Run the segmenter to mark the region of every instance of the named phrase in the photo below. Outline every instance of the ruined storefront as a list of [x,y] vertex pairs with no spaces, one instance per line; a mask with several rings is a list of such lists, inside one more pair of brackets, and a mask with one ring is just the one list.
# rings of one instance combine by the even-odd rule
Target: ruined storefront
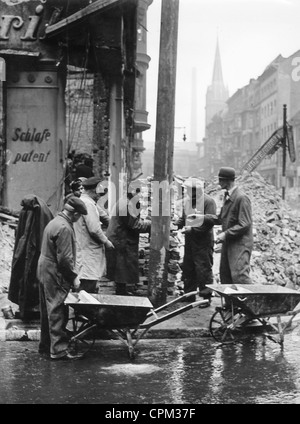
[[4,59],[6,67],[6,79],[3,83],[2,97],[3,115],[3,141],[0,146],[1,152],[1,193],[0,204],[10,209],[19,210],[21,199],[31,192],[45,200],[54,213],[60,208],[63,200],[66,174],[66,160],[72,148],[72,131],[66,127],[66,84],[71,69],[81,69],[82,73],[93,77],[92,98],[88,99],[93,105],[91,126],[93,126],[91,145],[94,173],[108,179],[118,187],[120,175],[126,173],[130,179],[139,171],[135,159],[143,149],[140,133],[149,127],[142,93],[136,103],[136,86],[140,86],[150,59],[143,53],[140,57],[144,63],[142,73],[137,67],[137,38],[139,22],[143,22],[150,0],[71,0],[0,0],[0,58]]

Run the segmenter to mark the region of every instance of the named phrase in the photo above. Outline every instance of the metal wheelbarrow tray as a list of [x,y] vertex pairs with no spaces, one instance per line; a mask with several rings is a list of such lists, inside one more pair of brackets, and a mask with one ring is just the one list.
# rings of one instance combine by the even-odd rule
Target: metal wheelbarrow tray
[[300,305],[297,309],[296,307],[300,301],[300,291],[274,285],[238,284],[214,284],[205,286],[212,291],[218,293],[221,297],[221,307],[217,307],[215,312],[211,318],[209,325],[210,332],[214,339],[222,343],[232,342],[241,339],[245,333],[246,327],[255,326],[271,327],[277,334],[274,338],[273,334],[264,333],[268,338],[282,345],[284,341],[284,334],[287,329],[291,327],[292,320],[300,311]]
[[196,291],[184,295],[155,309],[150,301],[147,297],[97,294],[88,294],[95,299],[95,304],[82,302],[79,298],[79,293],[72,293],[66,299],[65,304],[72,308],[71,319],[72,329],[68,324],[68,329],[71,333],[70,348],[86,353],[93,345],[95,341],[97,330],[105,330],[117,337],[128,346],[129,357],[133,360],[135,353],[134,348],[138,342],[147,332],[152,327],[186,311],[207,303],[207,300],[201,300],[191,303],[159,316],[160,313],[171,306],[191,296],[196,296]]

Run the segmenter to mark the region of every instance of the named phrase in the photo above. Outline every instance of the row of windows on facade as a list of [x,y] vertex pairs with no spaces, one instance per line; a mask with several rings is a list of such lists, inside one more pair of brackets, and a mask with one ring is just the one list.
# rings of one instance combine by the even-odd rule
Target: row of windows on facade
[[[250,129],[254,127],[254,123],[255,121],[257,126],[260,121],[261,114],[263,118],[273,115],[276,111],[276,100],[274,100],[267,105],[262,108],[256,112],[256,119],[254,122],[253,116],[249,115],[245,118],[244,123],[244,125],[242,125],[243,121],[240,115],[236,116],[234,120],[234,125],[231,124],[224,128],[225,133],[227,134],[231,134],[234,130],[235,129]],[[273,129],[274,132],[277,127],[277,123],[273,124],[274,128],[274,131]],[[272,128],[272,124],[268,127]]]
[[271,93],[276,87],[276,78],[273,79],[273,80],[266,84],[267,85],[262,86],[261,91],[261,95],[263,96]]

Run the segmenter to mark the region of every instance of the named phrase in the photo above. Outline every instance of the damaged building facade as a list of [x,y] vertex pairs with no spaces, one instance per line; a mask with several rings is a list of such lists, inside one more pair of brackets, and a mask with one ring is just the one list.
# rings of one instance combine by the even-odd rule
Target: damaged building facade
[[94,174],[105,178],[118,189],[120,185],[120,175],[126,175],[129,180],[134,179],[140,172],[143,147],[142,132],[148,128],[146,105],[146,72],[150,59],[146,53],[146,23],[147,9],[153,0],[72,0],[72,2],[59,0],[0,0],[0,57],[6,66],[5,79],[2,83],[1,98],[2,120],[0,154],[1,158],[0,204],[12,210],[19,210],[22,197],[33,193],[46,201],[52,212],[56,213],[61,207],[64,196],[68,157],[73,150],[87,153],[92,157]]
[[[294,191],[298,193],[300,185],[300,148],[299,139],[300,129],[299,125],[300,107],[300,100],[299,67],[300,49],[286,59],[280,55],[271,62],[257,79],[251,79],[247,85],[237,90],[226,102],[226,106],[213,116],[206,125],[206,135],[204,139],[204,154],[202,159],[206,179],[218,174],[218,169],[225,164],[234,167],[238,170],[242,170],[243,166],[272,135],[278,129],[283,126],[283,107],[285,103],[287,110],[287,121],[293,128],[293,135],[295,146],[296,160],[292,163],[287,156],[286,169],[286,183],[287,191],[292,197]],[[282,149],[278,149],[276,153],[266,157],[255,169],[266,179],[277,188],[281,188],[282,164]]]

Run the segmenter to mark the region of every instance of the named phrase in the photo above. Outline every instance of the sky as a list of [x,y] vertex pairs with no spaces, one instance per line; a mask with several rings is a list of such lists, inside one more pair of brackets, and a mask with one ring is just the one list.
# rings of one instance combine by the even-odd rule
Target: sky
[[[239,89],[248,84],[251,78],[258,78],[271,61],[280,54],[285,58],[300,50],[300,0],[179,0],[179,11],[176,80],[175,118],[174,141],[180,142],[185,132],[187,138],[186,142],[190,141],[192,108],[192,73],[196,72],[197,130],[197,138],[200,142],[205,134],[205,100],[207,88],[211,84],[217,39],[219,44],[224,83],[228,87],[230,97]],[[151,126],[150,130],[143,132],[144,141],[155,141],[157,86],[159,66],[160,21],[161,13],[161,0],[154,0],[148,9],[147,20],[147,51],[151,59],[147,73],[147,100],[148,122]]]

